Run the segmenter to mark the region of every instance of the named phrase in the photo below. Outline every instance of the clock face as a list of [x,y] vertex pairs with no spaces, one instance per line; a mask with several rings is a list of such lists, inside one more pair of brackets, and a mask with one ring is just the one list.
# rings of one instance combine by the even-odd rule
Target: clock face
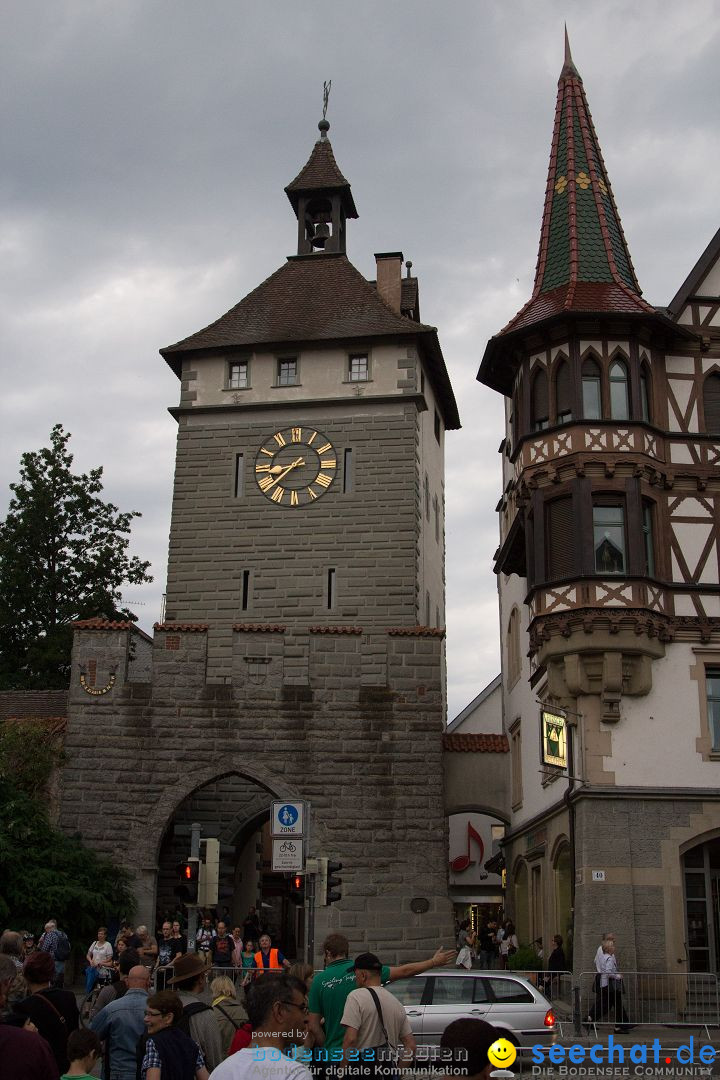
[[268,499],[280,506],[295,508],[306,505],[318,499],[330,488],[337,471],[337,454],[329,439],[323,434],[311,427],[298,427],[281,429],[266,439],[258,453],[255,465],[255,477],[257,485]]

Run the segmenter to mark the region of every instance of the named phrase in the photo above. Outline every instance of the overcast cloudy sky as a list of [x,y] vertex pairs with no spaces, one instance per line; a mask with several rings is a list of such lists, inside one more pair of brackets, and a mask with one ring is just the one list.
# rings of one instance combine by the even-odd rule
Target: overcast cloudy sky
[[339,165],[352,184],[360,219],[349,224],[348,254],[365,276],[374,277],[374,251],[402,249],[420,279],[422,320],[438,326],[464,429],[447,437],[448,660],[450,718],[499,671],[496,586],[491,564],[497,538],[502,401],[474,380],[486,342],[529,297],[533,278],[566,18],[641,286],[651,303],[667,304],[718,227],[720,6],[712,0],[579,3],[397,0],[250,3],[231,0],[4,0],[0,49],[2,160],[0,167],[0,358],[4,390],[0,404],[0,516],[22,451],[44,445],[58,420],[70,431],[78,470],[104,464],[107,498],[144,514],[134,530],[134,551],[152,560],[155,584],[126,594],[147,629],[158,616],[164,582],[176,426],[165,410],[178,401],[179,387],[157,350],[206,325],[258,284],[296,250],[295,218],[282,190],[309,156],[321,114],[323,80],[331,78],[330,135]]

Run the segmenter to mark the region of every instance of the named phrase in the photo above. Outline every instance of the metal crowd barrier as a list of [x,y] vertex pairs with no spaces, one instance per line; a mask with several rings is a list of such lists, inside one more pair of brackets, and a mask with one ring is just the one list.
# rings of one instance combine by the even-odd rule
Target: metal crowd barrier
[[[580,1025],[588,1026],[597,1033],[597,1026],[602,1023],[628,1024],[634,1027],[644,1025],[704,1028],[709,1039],[709,1027],[720,1027],[720,989],[717,976],[711,973],[663,972],[622,972],[622,980],[612,980],[610,989],[596,992],[596,971],[581,972],[575,991],[574,1015],[577,1034]],[[615,1004],[619,1013],[621,1004],[627,1016],[627,1022],[616,1018],[612,1009]],[[618,982],[621,988],[619,994],[611,985]]]
[[[253,967],[243,968],[232,966],[225,967],[207,966],[206,991],[214,978],[222,976],[230,978],[239,992],[246,978],[253,978],[256,971],[267,971],[271,969]],[[174,976],[174,967],[171,965],[164,968],[155,968],[152,977],[152,983],[154,990],[163,989],[173,989],[169,982]]]

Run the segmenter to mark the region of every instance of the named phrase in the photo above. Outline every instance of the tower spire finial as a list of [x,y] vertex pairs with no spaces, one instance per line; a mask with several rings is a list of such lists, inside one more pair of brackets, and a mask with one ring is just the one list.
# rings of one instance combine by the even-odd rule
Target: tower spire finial
[[322,140],[327,139],[327,132],[329,129],[329,123],[326,118],[326,116],[332,82],[331,80],[326,80],[323,85],[323,113],[322,120],[319,122],[318,127],[320,131]]
[[572,56],[567,26],[567,22],[564,25],[564,63],[560,78],[570,75],[575,77],[582,81],[578,71],[574,63]]

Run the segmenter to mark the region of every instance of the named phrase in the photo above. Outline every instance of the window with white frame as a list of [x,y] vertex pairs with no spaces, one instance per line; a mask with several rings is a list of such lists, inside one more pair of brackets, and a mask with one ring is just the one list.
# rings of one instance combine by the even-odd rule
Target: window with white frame
[[298,368],[298,364],[297,357],[287,357],[278,359],[277,376],[277,386],[287,386],[297,384]]
[[236,390],[249,388],[249,360],[230,361],[228,368],[228,388]]
[[349,358],[349,364],[348,375],[349,381],[356,382],[367,381],[369,378],[369,359],[367,354],[351,354]]

